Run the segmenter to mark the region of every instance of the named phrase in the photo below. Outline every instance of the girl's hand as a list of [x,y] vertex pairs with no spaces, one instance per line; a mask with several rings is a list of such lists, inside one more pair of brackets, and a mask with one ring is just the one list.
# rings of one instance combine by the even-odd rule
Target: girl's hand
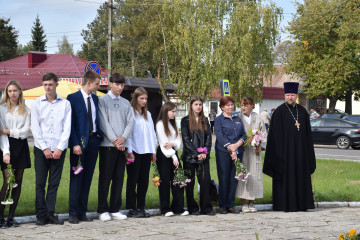
[[178,168],[179,164],[179,160],[177,159],[173,159],[173,163],[176,168]]
[[256,148],[255,146],[255,152],[260,153],[262,150],[261,146],[257,146]]
[[151,156],[151,160],[152,162],[156,162],[157,158],[156,159],[156,154],[152,154]]
[[10,156],[11,155],[7,154],[3,156],[3,162],[6,164],[10,164]]
[[173,143],[169,142],[165,143],[163,147],[166,149],[171,149],[173,147]]
[[203,154],[199,154],[198,157],[199,161],[202,161],[206,159],[206,154],[202,153]]
[[238,147],[236,143],[235,144],[231,144],[226,147],[231,151],[234,152],[236,151]]

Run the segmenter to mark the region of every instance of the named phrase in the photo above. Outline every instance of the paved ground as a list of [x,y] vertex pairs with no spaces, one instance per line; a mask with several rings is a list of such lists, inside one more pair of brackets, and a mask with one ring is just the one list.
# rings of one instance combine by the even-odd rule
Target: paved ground
[[48,225],[40,227],[32,223],[23,224],[18,228],[0,229],[0,239],[85,239],[89,240],[94,239],[154,239],[158,240],[167,239],[233,239],[256,240],[255,233],[257,232],[260,240],[269,239],[338,239],[339,233],[345,233],[352,229],[360,230],[360,207],[320,208],[306,212],[289,213],[269,211],[258,211],[257,213],[237,214],[231,214],[211,216],[177,216],[171,217],[155,216],[145,219],[131,219],[120,221],[100,222],[98,219],[88,223],[81,223],[76,225],[72,225],[67,222],[62,226]]

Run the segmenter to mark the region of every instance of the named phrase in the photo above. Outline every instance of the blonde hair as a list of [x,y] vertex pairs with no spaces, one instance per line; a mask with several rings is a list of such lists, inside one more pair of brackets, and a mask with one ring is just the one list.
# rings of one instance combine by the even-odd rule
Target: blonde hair
[[19,115],[23,115],[27,113],[26,108],[25,110],[25,105],[24,101],[23,92],[22,88],[19,82],[15,80],[10,80],[7,84],[5,88],[5,93],[2,98],[0,104],[7,104],[8,110],[10,113],[11,109],[10,98],[8,94],[8,90],[9,86],[13,85],[14,86],[20,91],[17,106],[18,104],[18,113]]

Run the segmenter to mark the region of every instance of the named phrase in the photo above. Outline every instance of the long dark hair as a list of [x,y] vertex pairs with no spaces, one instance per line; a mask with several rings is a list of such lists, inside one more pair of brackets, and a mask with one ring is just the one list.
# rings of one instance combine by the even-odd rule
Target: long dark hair
[[171,132],[169,128],[167,123],[169,123],[172,125],[175,130],[176,134],[177,137],[178,135],[178,130],[176,124],[175,119],[169,119],[168,114],[168,112],[176,108],[177,107],[174,103],[170,102],[166,102],[161,108],[161,109],[156,122],[158,122],[161,120],[164,126],[164,128],[166,136],[171,136]]
[[[133,94],[133,95],[132,99],[130,103],[133,108],[134,113],[135,117],[136,117],[138,113],[137,108],[137,100],[139,96],[146,94],[148,97],[148,92],[143,87],[140,87],[136,88]],[[145,107],[141,107],[141,113],[139,113],[139,114],[144,116],[145,120],[148,120],[147,113],[148,107],[146,103]]]
[[205,118],[203,110],[203,107],[202,109],[198,116],[198,121],[196,121],[196,117],[192,109],[192,106],[195,101],[200,101],[202,104],[203,106],[203,99],[199,96],[195,96],[190,99],[189,115],[189,126],[191,134],[195,130],[202,132],[202,133],[207,132],[207,124],[205,124]]

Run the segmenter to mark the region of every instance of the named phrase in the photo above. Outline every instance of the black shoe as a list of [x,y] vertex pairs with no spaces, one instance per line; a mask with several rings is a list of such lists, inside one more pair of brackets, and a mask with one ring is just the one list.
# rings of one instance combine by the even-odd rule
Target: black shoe
[[207,213],[204,214],[210,216],[215,216],[216,214],[213,210]]
[[233,208],[231,208],[227,209],[227,211],[228,213],[237,214],[240,212],[238,211],[237,210]]
[[194,216],[200,215],[200,213],[197,209],[196,211],[190,212],[190,215],[196,215]]
[[92,218],[88,218],[86,215],[82,215],[78,217],[78,220],[81,222],[89,222],[94,220]]
[[8,218],[6,223],[4,224],[7,224],[7,227],[19,227],[19,223],[15,220],[12,218]]
[[37,217],[36,224],[37,225],[41,226],[46,224],[47,222],[47,218],[45,217]]
[[138,210],[138,214],[137,217],[140,218],[149,218],[150,216],[150,214],[143,209],[139,209],[141,210]]
[[74,224],[79,224],[79,218],[76,216],[69,216],[69,223]]
[[63,221],[58,219],[58,217],[52,214],[53,215],[48,216],[47,221],[47,223],[52,224],[59,225],[63,225],[64,223]]
[[228,213],[226,209],[224,208],[219,208],[219,213],[222,214],[227,214]]
[[7,224],[4,218],[0,219],[0,228],[7,228]]
[[128,212],[127,217],[136,217],[138,215],[138,211],[133,209],[130,209]]

